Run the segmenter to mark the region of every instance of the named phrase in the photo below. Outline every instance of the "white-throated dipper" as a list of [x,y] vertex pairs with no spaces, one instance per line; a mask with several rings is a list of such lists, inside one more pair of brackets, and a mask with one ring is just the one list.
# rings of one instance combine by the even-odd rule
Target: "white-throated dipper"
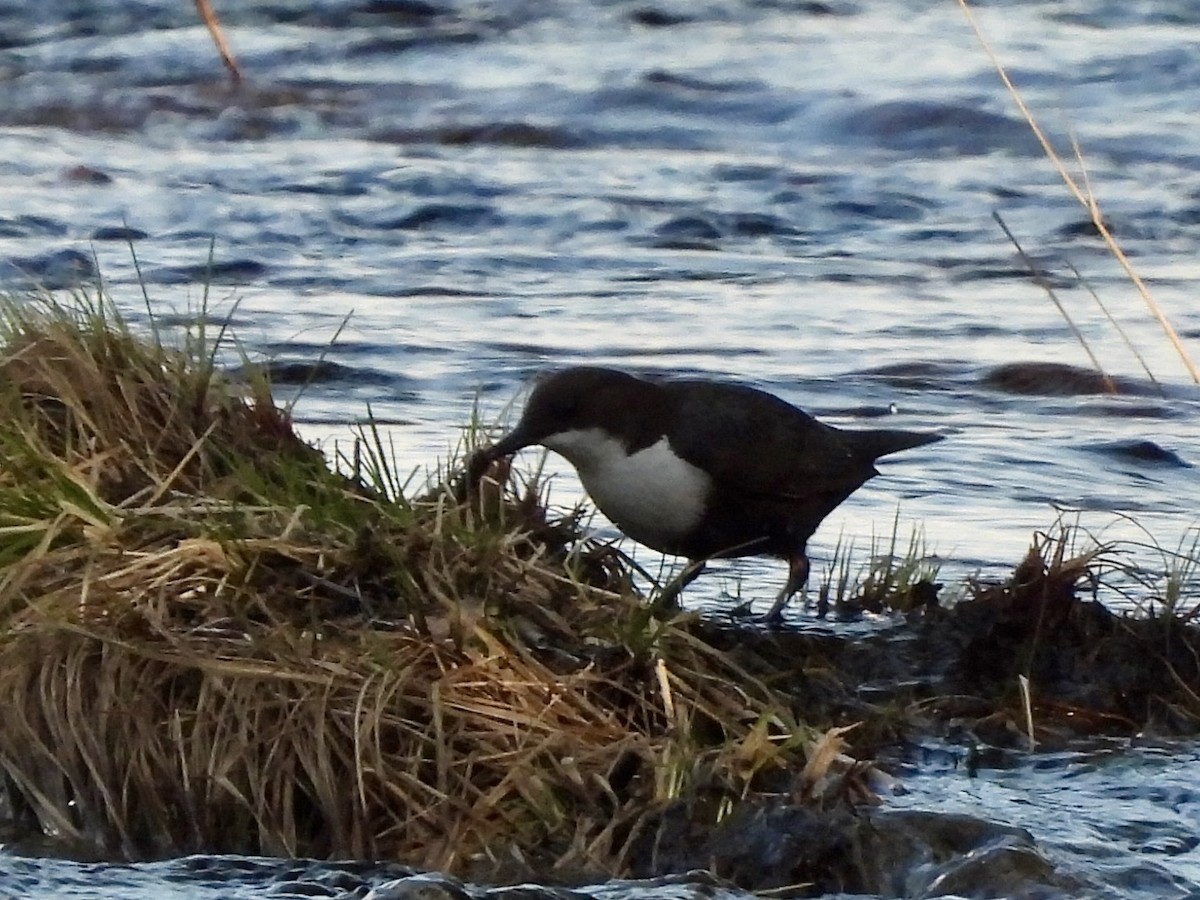
[[661,553],[687,557],[691,561],[660,603],[673,602],[684,586],[700,574],[707,559],[766,554],[787,560],[790,574],[766,617],[777,620],[791,596],[805,584],[809,570],[805,544],[824,518],[877,472],[873,462],[882,456],[940,440],[941,435],[893,430],[843,430],[820,422],[782,399],[748,386],[697,379],[649,379],[602,367],[572,367],[543,376],[536,384],[517,426],[494,445],[477,451],[468,464],[468,480],[476,485],[492,462],[536,443],[562,455],[573,465],[593,502],[625,535]]

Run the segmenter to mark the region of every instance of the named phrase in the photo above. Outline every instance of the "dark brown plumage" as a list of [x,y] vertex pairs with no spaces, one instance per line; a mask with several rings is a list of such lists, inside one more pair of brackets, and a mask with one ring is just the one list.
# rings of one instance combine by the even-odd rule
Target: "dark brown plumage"
[[807,541],[823,519],[861,485],[878,473],[873,463],[879,457],[939,440],[940,435],[892,430],[847,431],[824,424],[776,396],[747,386],[695,379],[651,380],[600,367],[572,367],[539,380],[514,431],[470,460],[469,477],[476,482],[492,461],[537,443],[562,454],[573,464],[595,504],[628,536],[658,551],[687,557],[692,563],[678,581],[674,594],[699,573],[707,559],[767,554],[789,561],[789,576],[768,616],[775,619],[808,577]]

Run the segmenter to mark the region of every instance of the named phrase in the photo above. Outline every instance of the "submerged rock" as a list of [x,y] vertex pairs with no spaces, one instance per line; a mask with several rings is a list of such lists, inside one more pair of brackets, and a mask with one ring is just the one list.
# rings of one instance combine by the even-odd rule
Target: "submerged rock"
[[1029,831],[963,815],[920,810],[846,809],[822,810],[779,803],[741,806],[708,833],[695,832],[687,813],[665,816],[654,839],[646,841],[642,865],[651,870],[685,871],[701,867],[744,890],[786,896],[818,896],[832,892],[880,894],[884,896],[917,897],[953,895],[965,897],[1057,897],[1085,886],[1080,880],[1060,872],[1039,852]]

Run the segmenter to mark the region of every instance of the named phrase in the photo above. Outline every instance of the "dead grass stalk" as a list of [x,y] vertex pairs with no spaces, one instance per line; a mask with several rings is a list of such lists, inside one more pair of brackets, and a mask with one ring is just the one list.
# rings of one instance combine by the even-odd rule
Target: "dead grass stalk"
[[967,0],[957,0],[976,37],[1035,137],[1067,188],[1085,210],[1107,249],[1122,268],[1167,337],[1195,382],[1200,383],[1200,368],[1191,357],[1177,332],[1164,311],[1154,298],[1109,229],[1100,210],[1099,203],[1088,182],[1078,145],[1072,145],[1084,174],[1082,183],[1071,173],[1024,100],[984,33]]

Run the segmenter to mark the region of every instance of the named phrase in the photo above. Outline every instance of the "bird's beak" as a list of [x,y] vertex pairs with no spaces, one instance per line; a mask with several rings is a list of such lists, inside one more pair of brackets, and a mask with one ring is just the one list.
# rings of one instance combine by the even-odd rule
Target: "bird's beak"
[[496,443],[488,447],[480,449],[473,454],[468,462],[467,471],[468,483],[472,486],[477,486],[490,467],[495,461],[511,455],[535,442],[523,432],[522,428],[519,426]]

